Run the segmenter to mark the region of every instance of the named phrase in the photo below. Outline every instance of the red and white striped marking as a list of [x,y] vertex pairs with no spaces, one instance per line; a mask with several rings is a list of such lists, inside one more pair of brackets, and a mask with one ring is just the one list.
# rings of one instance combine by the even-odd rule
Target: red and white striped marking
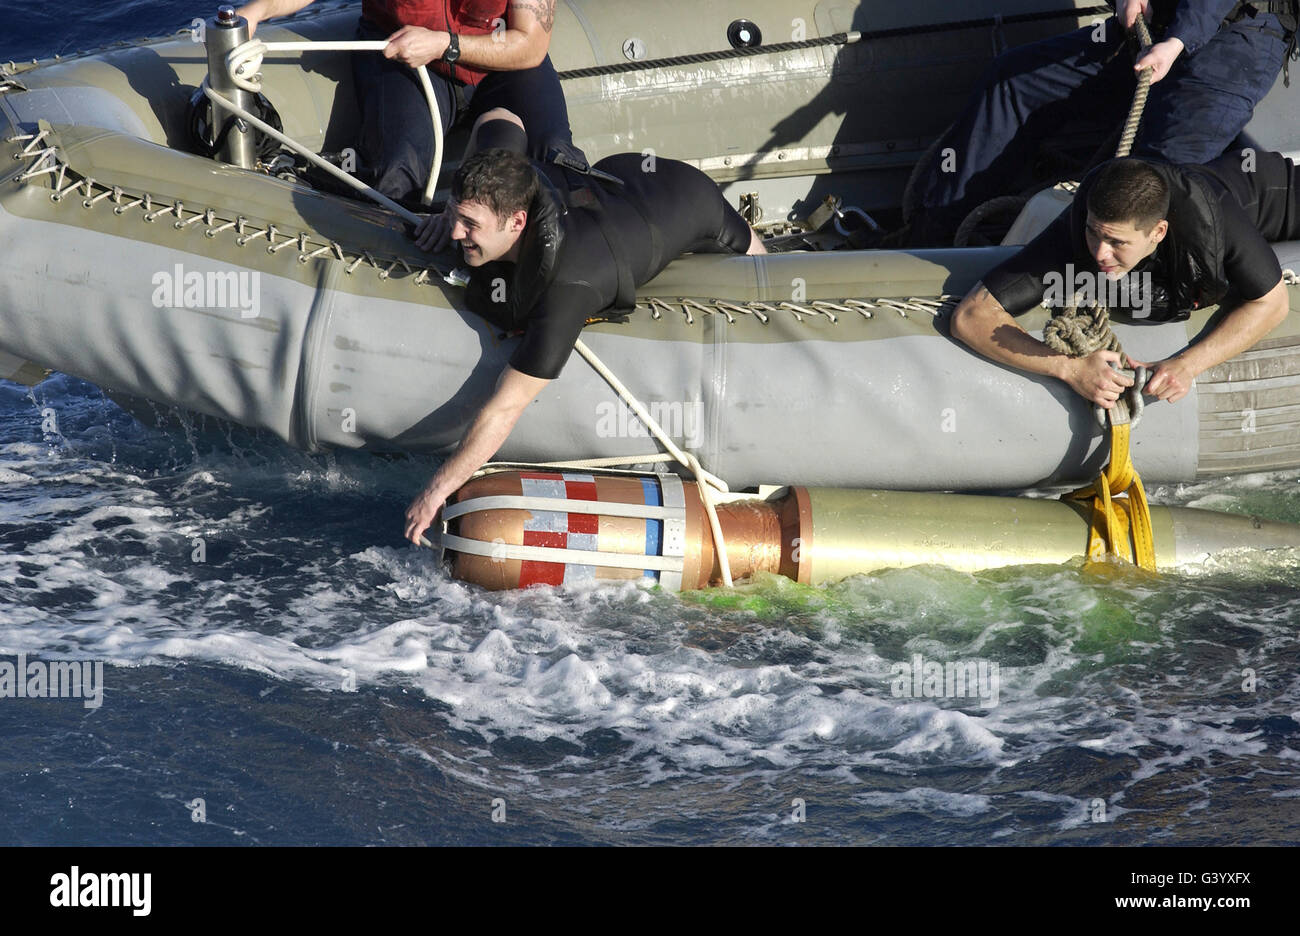
[[[523,545],[594,551],[599,549],[599,515],[551,511],[531,511],[524,525]],[[524,472],[520,474],[522,495],[546,498],[597,501],[597,486],[591,474]],[[594,580],[596,570],[593,566],[522,560],[519,587],[537,584],[559,585]]]

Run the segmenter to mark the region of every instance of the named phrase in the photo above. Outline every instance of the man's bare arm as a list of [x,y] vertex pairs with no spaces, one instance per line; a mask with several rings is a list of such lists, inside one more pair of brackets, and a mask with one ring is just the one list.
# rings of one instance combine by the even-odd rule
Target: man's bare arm
[[1122,355],[1111,351],[1098,351],[1081,358],[1073,358],[1052,349],[1026,332],[980,282],[971,290],[954,311],[951,321],[951,334],[986,357],[1020,370],[1061,379],[1089,401],[1110,409],[1126,387],[1132,386],[1132,380],[1112,368],[1111,363],[1122,364]]
[[448,497],[459,488],[501,448],[525,409],[550,381],[527,375],[507,365],[498,382],[496,389],[480,411],[455,452],[437,471],[420,494],[409,505],[406,515],[405,537],[415,544],[432,523]]
[[255,0],[236,10],[237,14],[242,16],[249,21],[250,36],[255,34],[258,24],[264,20],[296,13],[310,4],[313,0]]
[[[548,53],[550,37],[554,22],[555,0],[511,0],[507,9],[503,28],[495,29],[487,35],[459,35],[460,64],[491,71],[507,71],[528,69],[539,66]],[[441,58],[450,43],[448,32],[434,31],[415,26],[407,26],[390,37],[386,56],[413,66],[429,63]]]
[[1206,370],[1254,346],[1285,319],[1289,311],[1289,297],[1284,281],[1280,280],[1265,296],[1243,303],[1228,313],[1210,333],[1178,355],[1154,364],[1143,364],[1153,371],[1144,393],[1173,403],[1181,399],[1190,391],[1194,379]]

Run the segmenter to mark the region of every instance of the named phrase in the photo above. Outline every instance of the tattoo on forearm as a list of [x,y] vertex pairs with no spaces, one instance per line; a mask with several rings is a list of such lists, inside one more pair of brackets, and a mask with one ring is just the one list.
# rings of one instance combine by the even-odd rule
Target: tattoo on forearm
[[531,12],[546,33],[550,33],[553,27],[555,11],[555,0],[510,0],[509,9]]

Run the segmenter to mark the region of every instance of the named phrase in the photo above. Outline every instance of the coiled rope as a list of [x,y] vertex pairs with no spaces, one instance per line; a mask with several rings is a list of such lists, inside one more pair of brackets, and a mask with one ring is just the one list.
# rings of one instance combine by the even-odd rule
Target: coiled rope
[[954,246],[961,247],[970,246],[969,242],[977,227],[987,218],[994,215],[1017,213],[1027,204],[1029,199],[1022,195],[1008,195],[995,197],[983,203],[970,212],[961,223],[954,234],[953,241]]
[[1070,306],[1062,308],[1049,321],[1044,328],[1043,342],[1054,350],[1072,357],[1083,357],[1102,349],[1123,353],[1121,345],[1111,328],[1108,309],[1104,305],[1094,304],[1090,306]]

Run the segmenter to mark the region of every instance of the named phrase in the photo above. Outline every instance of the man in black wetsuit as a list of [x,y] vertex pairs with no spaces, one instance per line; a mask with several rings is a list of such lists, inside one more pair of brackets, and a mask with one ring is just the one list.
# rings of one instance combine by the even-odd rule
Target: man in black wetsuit
[[623,185],[591,184],[567,195],[570,171],[531,162],[526,156],[523,126],[506,111],[489,112],[475,129],[478,151],[462,162],[453,180],[447,211],[422,223],[415,236],[423,249],[440,249],[449,240],[458,241],[471,272],[466,297],[471,309],[501,329],[523,335],[489,398],[457,448],[407,509],[405,538],[417,543],[449,496],[500,449],[525,408],[563,368],[584,325],[614,309],[628,309],[634,300],[634,286],[648,281],[683,252],[764,253],[761,239],[726,201],[708,176],[684,163],[658,157],[648,164],[640,153],[609,156],[593,167]]
[[1044,232],[978,282],[953,313],[951,334],[987,357],[1019,369],[1061,379],[1089,401],[1110,409],[1133,381],[1111,367],[1122,363],[1119,353],[1103,350],[1075,359],[1053,350],[1021,329],[1012,318],[1039,304],[1052,305],[1063,269],[1079,270],[1067,279],[1097,282],[1090,294],[1106,295],[1108,285],[1126,279],[1126,290],[1108,290],[1113,294],[1143,295],[1140,310],[1156,321],[1186,318],[1190,310],[1223,302],[1227,312],[1215,326],[1174,357],[1147,366],[1152,373],[1143,393],[1173,403],[1185,396],[1200,373],[1253,346],[1285,318],[1290,305],[1280,266],[1269,242],[1300,239],[1300,209],[1295,166],[1280,154],[1247,150],[1227,154],[1204,166],[1175,165],[1125,158],[1104,163],[1086,177],[1072,203]]

